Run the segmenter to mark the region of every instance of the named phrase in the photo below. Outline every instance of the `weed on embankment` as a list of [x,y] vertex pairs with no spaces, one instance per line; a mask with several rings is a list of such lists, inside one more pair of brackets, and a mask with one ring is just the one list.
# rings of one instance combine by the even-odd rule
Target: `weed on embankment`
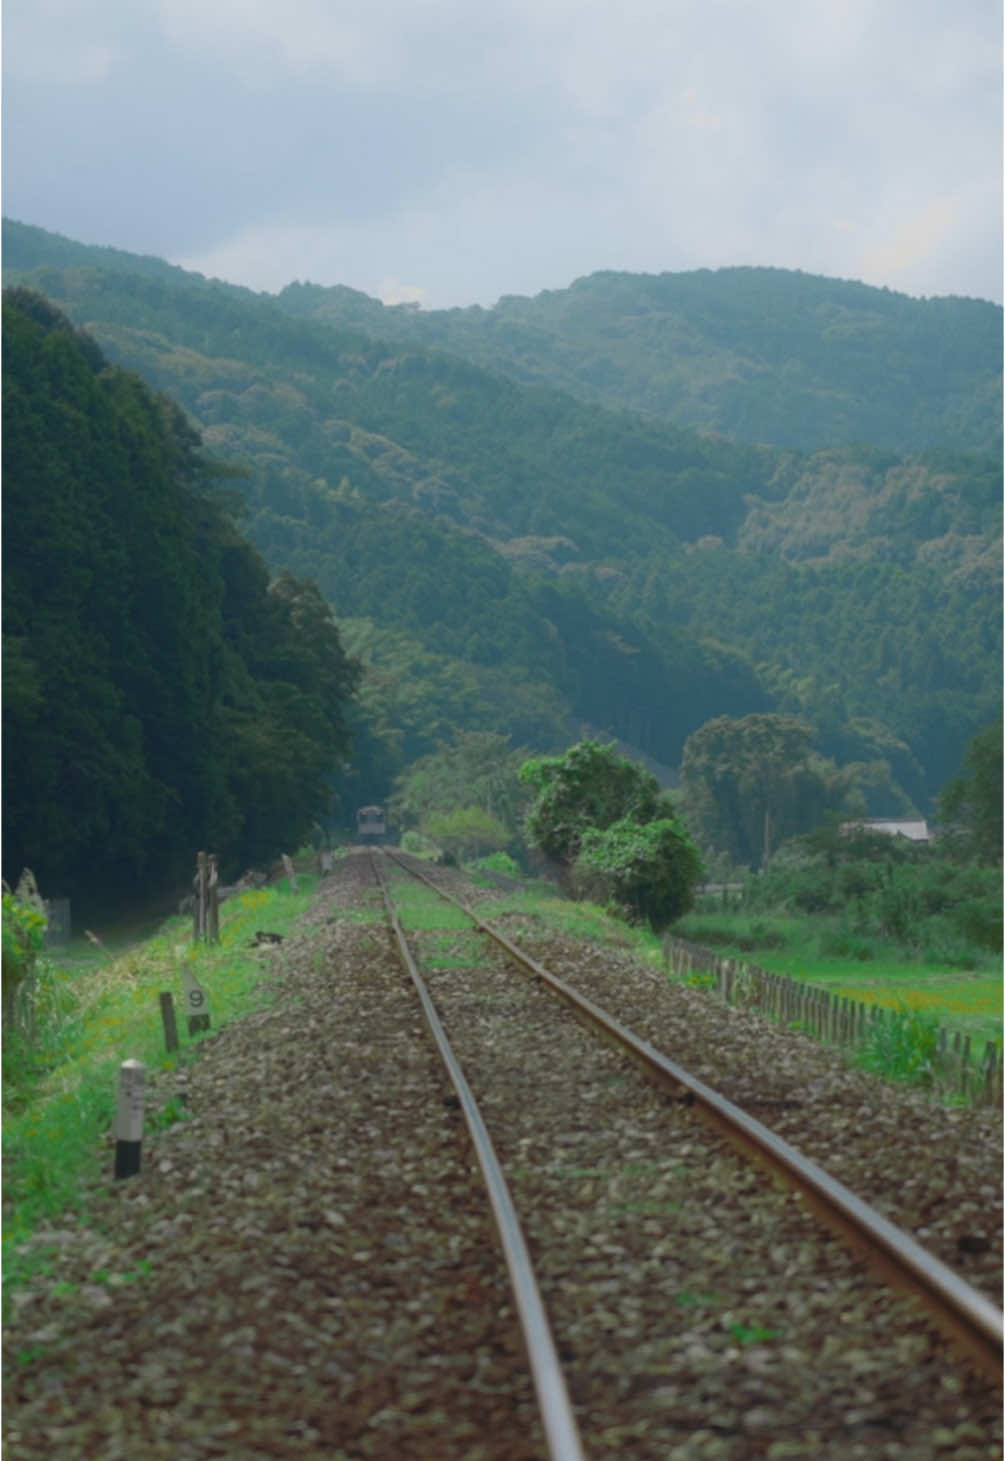
[[[227,900],[220,909],[220,944],[191,944],[191,919],[170,917],[153,937],[115,956],[100,942],[82,940],[46,955],[39,941],[31,977],[34,991],[33,1007],[5,1029],[3,1064],[3,1276],[5,1296],[46,1265],[44,1247],[21,1254],[18,1247],[35,1231],[67,1211],[85,1217],[85,1188],[104,1156],[103,1142],[113,1125],[117,1099],[119,1064],[130,1057],[142,1061],[151,1073],[175,1070],[192,1058],[205,1034],[187,1035],[185,1018],[178,1017],[181,1050],[166,1055],[159,1001],[161,991],[172,990],[178,1010],[183,1010],[182,966],[187,964],[208,996],[213,1030],[273,1000],[260,954],[249,946],[261,927],[284,935],[311,903],[317,879],[300,874],[296,893],[285,882]],[[145,1115],[146,1130],[161,1129],[185,1117],[183,1102],[173,1093]]]

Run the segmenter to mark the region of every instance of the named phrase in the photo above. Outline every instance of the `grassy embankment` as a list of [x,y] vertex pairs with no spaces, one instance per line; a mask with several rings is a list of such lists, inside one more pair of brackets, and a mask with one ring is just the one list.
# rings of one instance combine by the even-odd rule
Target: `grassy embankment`
[[[97,1177],[111,1180],[112,1148],[107,1137],[114,1124],[119,1064],[127,1058],[140,1059],[157,1082],[157,1095],[147,1106],[146,1131],[157,1131],[185,1117],[184,1106],[158,1077],[191,1061],[203,1041],[227,1023],[271,1001],[267,959],[248,945],[259,928],[284,934],[311,903],[318,880],[301,874],[294,893],[287,881],[228,900],[220,907],[220,945],[191,945],[191,918],[169,917],[151,937],[129,944],[128,925],[100,932],[101,948],[81,937],[40,960],[35,979],[35,1028],[30,1039],[22,1029],[5,1029],[3,1059],[3,1239],[5,1292],[26,1280],[34,1268],[45,1265],[45,1251],[33,1248],[29,1259],[18,1254],[18,1246],[37,1229],[68,1213],[86,1220],[87,1192]],[[209,997],[212,1028],[208,1034],[187,1035],[181,970],[186,961]],[[175,995],[181,1049],[166,1055],[158,995],[168,989]]]
[[715,949],[718,953],[868,1004],[920,1012],[932,1016],[951,1033],[970,1035],[973,1048],[980,1051],[987,1040],[1002,1041],[1002,997],[1001,957],[984,950],[974,957],[975,969],[949,968],[922,954],[905,952],[892,942],[865,941],[851,953],[828,952],[830,926],[824,919],[777,914],[749,914],[718,909],[709,901],[676,923],[672,933],[691,942]]

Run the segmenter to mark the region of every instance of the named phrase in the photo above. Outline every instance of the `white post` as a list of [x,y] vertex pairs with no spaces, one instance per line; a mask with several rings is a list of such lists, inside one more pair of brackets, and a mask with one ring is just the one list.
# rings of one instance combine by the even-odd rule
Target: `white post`
[[144,1116],[145,1066],[139,1060],[129,1059],[121,1063],[116,1128],[116,1148],[114,1178],[119,1179],[138,1174],[140,1170]]

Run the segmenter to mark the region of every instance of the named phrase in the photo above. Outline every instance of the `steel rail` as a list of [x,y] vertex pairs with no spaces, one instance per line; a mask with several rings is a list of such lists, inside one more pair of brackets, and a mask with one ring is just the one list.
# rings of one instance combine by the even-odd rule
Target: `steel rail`
[[412,955],[375,854],[371,850],[370,857],[400,953],[416,989],[439,1054],[455,1088],[485,1182],[521,1320],[531,1372],[551,1461],[586,1461],[561,1366],[516,1210],[483,1118],[462,1069],[452,1049],[433,1002]]
[[919,1300],[942,1332],[981,1370],[1001,1382],[1003,1358],[1003,1314],[991,1302],[946,1265],[779,1136],[621,1024],[590,999],[554,975],[425,874],[384,849],[396,863],[467,914],[478,929],[495,942],[508,956],[554,991],[603,1036],[632,1057],[652,1080],[686,1092],[685,1100],[704,1121],[803,1195],[808,1205],[825,1224],[881,1273],[887,1282]]

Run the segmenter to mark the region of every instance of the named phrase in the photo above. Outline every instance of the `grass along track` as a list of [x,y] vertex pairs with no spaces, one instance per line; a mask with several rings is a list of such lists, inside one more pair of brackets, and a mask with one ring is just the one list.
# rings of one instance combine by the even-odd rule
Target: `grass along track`
[[723,957],[737,959],[865,1003],[890,1008],[906,1007],[933,1015],[951,1032],[970,1036],[976,1050],[992,1039],[1001,1045],[1003,1037],[1003,987],[999,960],[987,957],[987,967],[973,970],[941,968],[929,962],[894,957],[881,949],[870,959],[821,955],[817,947],[818,937],[811,920],[769,915],[758,916],[698,911],[679,921],[673,931],[682,938],[712,948]]
[[275,997],[265,982],[274,950],[247,947],[258,928],[285,934],[311,904],[318,879],[300,876],[296,893],[285,882],[228,900],[221,907],[219,946],[191,945],[191,918],[172,917],[163,921],[154,936],[135,940],[136,924],[127,923],[111,931],[98,948],[83,937],[51,951],[45,980],[53,1009],[33,1042],[22,1050],[13,1031],[5,1032],[3,1131],[3,1295],[24,1283],[46,1256],[19,1254],[19,1246],[38,1226],[84,1204],[84,1186],[93,1172],[95,1151],[107,1137],[114,1117],[120,1061],[136,1057],[147,1066],[147,1128],[164,1130],[185,1117],[177,1077],[197,1054],[205,1035],[188,1036],[184,1019],[179,1017],[180,1052],[166,1055],[158,1000],[161,990],[172,989],[179,1012],[183,1007],[182,964],[187,962],[208,994],[213,1032],[265,1005]]

